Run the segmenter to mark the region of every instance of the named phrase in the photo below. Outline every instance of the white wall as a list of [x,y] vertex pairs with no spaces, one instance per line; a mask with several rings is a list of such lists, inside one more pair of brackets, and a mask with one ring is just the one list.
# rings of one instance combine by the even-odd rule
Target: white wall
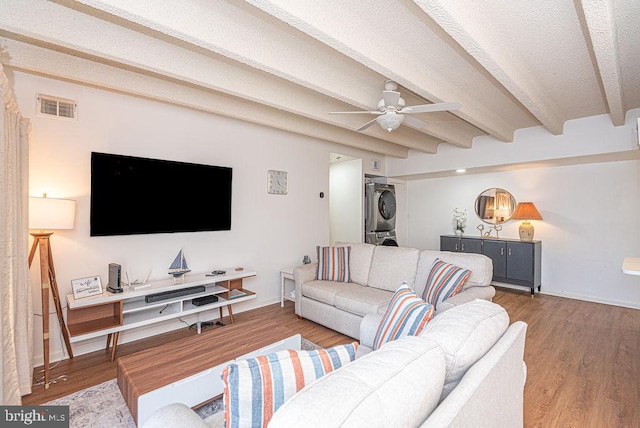
[[[241,266],[257,271],[257,277],[246,280],[245,286],[257,293],[257,299],[236,305],[237,312],[279,301],[279,267],[300,264],[304,254],[314,254],[315,246],[329,244],[329,198],[319,199],[319,192],[329,192],[329,152],[336,151],[370,161],[375,155],[298,135],[179,107],[23,73],[13,72],[14,88],[22,114],[32,120],[30,155],[30,195],[38,196],[45,192],[51,197],[75,199],[77,203],[76,228],[71,231],[57,231],[51,239],[59,288],[63,297],[71,292],[70,283],[72,279],[98,274],[107,282],[107,265],[112,262],[119,263],[132,278],[143,278],[151,268],[151,279],[166,278],[168,267],[178,250],[184,248],[191,271],[203,272],[218,268]],[[233,167],[233,193],[232,226],[231,231],[100,237],[89,237],[90,169],[90,151],[96,151]],[[78,101],[78,122],[36,116],[35,112],[36,96],[39,92]],[[172,210],[206,210],[216,189],[212,183],[202,183],[202,199],[193,201],[176,200],[174,195],[167,195],[166,211],[149,215],[170,215]],[[269,169],[288,171],[289,193],[285,197],[266,193],[266,174]],[[56,319],[53,314],[50,318],[52,361],[62,357],[62,344]],[[39,273],[37,259],[30,273],[35,313],[40,313]],[[41,318],[34,317],[35,365],[42,362]],[[74,344],[74,353],[79,354],[104,348],[104,339]],[[160,330],[156,327],[148,330],[138,330],[121,333],[121,342],[126,342]],[[161,331],[185,326],[181,322],[175,321],[161,326]],[[121,209],[146,209],[125,206]]]
[[364,186],[361,158],[352,161],[335,162],[330,165],[330,243],[332,244],[337,241],[348,242],[362,242],[364,238],[363,198]]
[[[557,295],[631,307],[640,308],[640,278],[621,274],[622,259],[627,256],[640,256],[640,160],[623,161],[558,167],[542,167],[503,172],[457,176],[408,182],[409,206],[409,245],[424,249],[439,249],[439,235],[452,233],[453,208],[466,208],[469,213],[466,235],[479,236],[476,226],[481,223],[474,213],[474,201],[478,194],[489,187],[501,187],[511,192],[517,201],[533,201],[543,217],[543,221],[533,221],[536,239],[542,241],[542,292]],[[517,139],[512,144],[496,143],[475,145],[472,151],[459,150],[456,157],[450,148],[429,159],[429,164],[445,164],[449,167],[464,166],[476,161],[475,167],[499,160],[508,163],[519,158],[522,154],[514,148],[521,147],[525,152],[537,147],[540,159],[549,156],[544,147],[554,147],[554,151],[569,146],[577,146],[583,141],[592,147],[599,145],[604,153],[607,148],[633,147],[635,137],[635,119],[631,118],[624,127],[614,127],[605,123],[600,116],[565,125],[565,134],[558,136],[540,135],[536,141],[527,139],[534,131],[523,133],[527,138],[526,143]],[[407,160],[388,160],[387,167],[391,174],[414,173],[428,170],[429,166],[421,166],[413,157]],[[500,236],[517,239],[520,221],[510,221],[505,224]],[[501,147],[509,148],[503,155]]]

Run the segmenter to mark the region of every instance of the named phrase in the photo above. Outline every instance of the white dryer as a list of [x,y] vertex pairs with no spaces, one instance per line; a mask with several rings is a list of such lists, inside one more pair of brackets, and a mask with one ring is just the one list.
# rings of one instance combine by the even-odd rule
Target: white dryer
[[390,231],[395,229],[396,219],[396,198],[394,185],[377,183],[367,183],[365,186],[365,234],[373,232]]

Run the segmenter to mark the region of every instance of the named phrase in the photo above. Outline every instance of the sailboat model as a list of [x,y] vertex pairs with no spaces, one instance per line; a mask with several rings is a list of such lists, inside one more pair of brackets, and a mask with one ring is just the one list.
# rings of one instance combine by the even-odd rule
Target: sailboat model
[[184,254],[182,250],[180,250],[176,257],[170,266],[168,273],[175,278],[182,277],[185,273],[190,272]]

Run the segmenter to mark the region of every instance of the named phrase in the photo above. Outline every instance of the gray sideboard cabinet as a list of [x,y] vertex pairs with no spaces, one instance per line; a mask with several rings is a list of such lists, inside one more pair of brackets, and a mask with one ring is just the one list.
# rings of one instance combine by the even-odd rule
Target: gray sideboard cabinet
[[459,237],[451,235],[442,235],[440,239],[440,251],[481,253],[492,259],[493,265],[493,281],[529,287],[533,296],[536,287],[541,290],[541,241],[534,241],[528,242],[517,240],[493,238],[481,238]]

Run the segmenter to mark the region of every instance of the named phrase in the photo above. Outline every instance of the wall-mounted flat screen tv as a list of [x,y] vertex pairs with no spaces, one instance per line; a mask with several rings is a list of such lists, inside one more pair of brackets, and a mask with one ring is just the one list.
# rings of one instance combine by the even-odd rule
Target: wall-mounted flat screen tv
[[91,181],[90,236],[99,236],[231,230],[232,183],[232,168],[224,167],[92,152],[91,157]]

